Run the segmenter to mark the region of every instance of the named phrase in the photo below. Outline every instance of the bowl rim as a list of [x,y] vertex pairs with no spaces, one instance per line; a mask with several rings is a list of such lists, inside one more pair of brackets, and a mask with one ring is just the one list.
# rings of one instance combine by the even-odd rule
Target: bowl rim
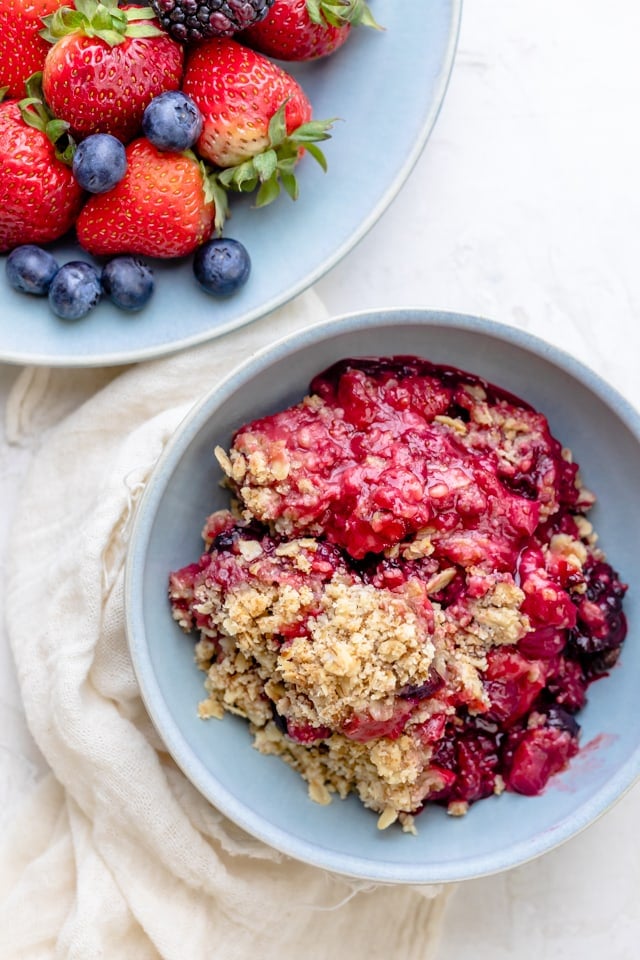
[[260,349],[238,365],[194,404],[171,436],[155,464],[136,509],[125,562],[124,583],[125,628],[132,662],[143,702],[153,724],[177,765],[208,802],[248,833],[290,857],[336,873],[370,881],[406,884],[449,883],[492,875],[522,865],[554,849],[583,831],[619,801],[640,777],[640,743],[607,783],[558,823],[536,836],[497,852],[485,853],[448,863],[397,863],[334,852],[309,841],[294,838],[243,804],[205,767],[180,731],[162,696],[145,640],[142,577],[147,549],[160,500],[182,455],[220,405],[257,374],[292,353],[339,335],[390,326],[443,327],[487,336],[527,351],[553,364],[595,394],[629,430],[640,445],[640,413],[620,392],[583,362],[537,335],[476,315],[414,307],[368,309],[324,319],[305,328],[288,334]]

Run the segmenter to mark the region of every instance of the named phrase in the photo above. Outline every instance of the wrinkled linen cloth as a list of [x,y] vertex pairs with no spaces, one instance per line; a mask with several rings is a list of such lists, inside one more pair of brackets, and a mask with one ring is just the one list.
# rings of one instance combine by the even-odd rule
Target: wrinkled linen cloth
[[119,370],[73,371],[26,368],[17,380],[7,411],[7,439],[37,447],[18,501],[9,544],[6,590],[7,627],[29,728],[51,771],[37,787],[11,825],[0,849],[0,958],[183,960],[187,958],[345,960],[427,960],[433,956],[447,893],[442,888],[375,885],[340,877],[290,859],[244,833],[207,802],[186,779],[165,750],[142,705],[126,642],[123,609],[123,566],[134,507],[161,450],[190,407],[237,363],[286,333],[324,318],[320,301],[311,291],[268,317],[219,340],[170,357]]

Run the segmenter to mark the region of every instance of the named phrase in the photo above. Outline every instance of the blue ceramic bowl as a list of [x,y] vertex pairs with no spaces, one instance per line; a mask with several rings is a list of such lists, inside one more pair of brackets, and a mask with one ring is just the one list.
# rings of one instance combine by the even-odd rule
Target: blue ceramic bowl
[[[338,318],[285,338],[237,369],[191,412],[161,457],[140,504],[127,562],[126,589],[127,624],[131,653],[147,710],[175,761],[206,798],[245,830],[292,857],[341,873],[377,881],[419,883],[457,881],[512,868],[555,847],[589,825],[629,788],[640,771],[640,715],[637,709],[637,678],[640,674],[640,646],[637,633],[639,592],[633,582],[640,531],[640,514],[631,506],[635,480],[640,474],[640,417],[611,387],[577,361],[530,335],[475,317],[415,310],[399,310]],[[253,749],[247,723],[235,717],[208,721],[199,720],[195,708],[203,693],[203,675],[193,664],[192,643],[172,621],[167,600],[167,573],[195,559],[201,548],[199,535],[205,515],[228,504],[225,493],[216,486],[218,471],[212,452],[216,444],[228,445],[233,431],[244,422],[284,407],[303,397],[311,376],[343,356],[414,354],[472,371],[522,397],[548,416],[553,432],[573,450],[587,484],[600,498],[591,516],[610,561],[631,584],[626,603],[630,632],[619,663],[607,678],[590,686],[588,706],[580,714],[583,750],[538,798],[507,794],[477,803],[464,818],[450,818],[439,808],[425,810],[418,819],[417,838],[394,829],[378,832],[375,817],[353,797],[324,807],[309,801],[306,784],[278,758],[263,756]]]
[[[150,260],[156,279],[155,295],[144,310],[134,315],[121,311],[106,299],[81,323],[61,322],[41,299],[17,293],[6,281],[3,260],[0,256],[0,359],[11,363],[85,367],[128,363],[159,356],[218,337],[271,312],[319,279],[366,234],[394,198],[417,161],[436,121],[453,65],[463,0],[375,0],[375,15],[386,31],[354,30],[347,44],[330,57],[284,66],[296,77],[309,97],[316,118],[340,117],[331,140],[324,147],[329,168],[326,176],[309,157],[299,166],[300,199],[294,205],[285,194],[269,207],[255,211],[253,196],[232,197],[232,214],[224,233],[244,243],[253,261],[250,281],[231,298],[212,298],[194,281],[191,256],[170,261]],[[76,259],[93,260],[70,238],[51,245],[61,263]]]

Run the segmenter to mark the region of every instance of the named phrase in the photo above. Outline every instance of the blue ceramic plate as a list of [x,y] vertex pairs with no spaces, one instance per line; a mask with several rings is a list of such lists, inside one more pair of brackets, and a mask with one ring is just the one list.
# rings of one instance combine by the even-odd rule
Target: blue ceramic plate
[[[640,674],[639,597],[635,576],[640,528],[640,516],[633,506],[633,478],[640,475],[640,416],[597,375],[557,349],[527,334],[477,318],[424,311],[391,311],[362,314],[326,322],[282,340],[236,370],[187,416],[157,465],[138,509],[126,570],[126,612],[130,648],[145,704],[169,751],[188,777],[211,803],[249,832],[293,857],[334,871],[378,881],[422,883],[456,881],[508,869],[548,851],[589,825],[629,788],[640,771],[640,715],[637,708],[637,678]],[[588,706],[580,713],[583,750],[538,798],[508,793],[475,804],[465,818],[449,818],[441,808],[426,809],[417,819],[418,837],[409,836],[394,828],[378,832],[375,816],[352,797],[324,807],[309,801],[305,782],[278,758],[263,756],[253,749],[247,723],[229,715],[223,721],[198,719],[196,705],[203,697],[203,675],[193,664],[193,642],[172,622],[167,597],[167,573],[193,561],[202,547],[199,535],[205,515],[228,504],[213,456],[214,445],[228,446],[232,432],[245,422],[301,399],[313,374],[344,356],[417,354],[476,373],[518,395],[548,415],[553,432],[573,450],[587,484],[600,498],[591,516],[610,561],[631,584],[625,605],[630,631],[620,660],[609,676],[590,686]]]
[[[84,366],[125,363],[155,357],[217,337],[270,312],[316,281],[357,243],[387,207],[411,171],[429,135],[443,99],[454,58],[462,0],[374,0],[376,18],[387,28],[383,34],[369,29],[354,30],[346,45],[331,58],[314,63],[289,67],[305,88],[318,118],[341,117],[325,150],[330,168],[326,176],[309,157],[299,167],[300,198],[295,205],[284,195],[271,207],[254,211],[248,198],[236,203],[225,233],[246,243],[254,268],[247,286],[229,301],[218,302],[197,288],[189,260],[155,264],[158,285],[151,305],[139,314],[126,315],[105,302],[79,323],[63,323],[50,312],[46,303],[18,294],[7,285],[3,263],[0,267],[0,360],[19,363]],[[58,244],[61,261],[89,257],[76,246]]]

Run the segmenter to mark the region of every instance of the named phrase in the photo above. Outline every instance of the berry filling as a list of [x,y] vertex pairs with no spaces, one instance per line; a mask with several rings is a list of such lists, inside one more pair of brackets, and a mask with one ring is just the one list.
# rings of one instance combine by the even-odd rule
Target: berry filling
[[427,803],[445,804],[452,815],[466,812],[469,804],[505,790],[536,796],[577,752],[580,727],[574,716],[585,704],[589,684],[613,668],[625,638],[624,585],[601,553],[586,514],[595,499],[582,485],[576,464],[551,434],[546,419],[522,401],[471,374],[410,357],[342,361],[312,380],[310,395],[293,407],[239,428],[230,451],[215,451],[238,507],[208,517],[203,532],[205,551],[198,561],[170,574],[170,597],[174,616],[184,630],[199,632],[195,658],[206,675],[202,717],[222,716],[226,709],[249,718],[258,750],[280,756],[307,779],[311,798],[323,803],[354,790],[386,827],[397,818],[406,831]]

